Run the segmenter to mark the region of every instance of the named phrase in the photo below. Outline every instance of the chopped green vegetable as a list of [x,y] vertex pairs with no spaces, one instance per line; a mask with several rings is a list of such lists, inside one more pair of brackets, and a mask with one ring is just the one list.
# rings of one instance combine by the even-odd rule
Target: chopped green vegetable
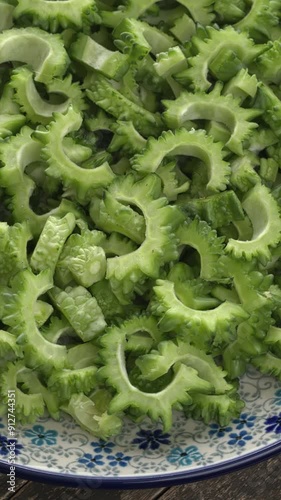
[[52,35],[38,28],[28,27],[27,28],[19,29],[14,28],[0,33],[0,63],[14,61],[27,64],[35,71],[35,81],[47,84],[55,77],[62,77],[68,66],[69,59],[61,38],[59,35]]
[[125,416],[139,423],[147,416],[170,430],[174,408],[185,416],[225,425],[244,408],[239,395],[239,381],[250,363],[263,373],[281,378],[281,250],[281,179],[279,168],[281,161],[281,59],[280,0],[182,0],[162,2],[154,0],[109,0],[0,0],[0,414],[7,412],[7,392],[14,388],[16,395],[16,417],[22,424],[35,422],[46,411],[56,420],[64,410],[81,427],[102,440],[121,432]]
[[14,18],[25,25],[33,24],[32,25],[42,27],[45,31],[57,32],[59,28],[90,29],[90,26],[100,20],[97,11],[96,5],[94,0],[79,0],[79,3],[75,0],[56,0],[55,2],[51,2],[48,0],[19,0],[13,13]]

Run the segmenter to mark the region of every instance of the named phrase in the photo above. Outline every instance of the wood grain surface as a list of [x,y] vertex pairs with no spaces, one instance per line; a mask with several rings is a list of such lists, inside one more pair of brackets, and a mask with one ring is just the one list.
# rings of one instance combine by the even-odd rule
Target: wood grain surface
[[233,473],[207,480],[168,488],[147,489],[139,490],[92,490],[54,486],[25,480],[17,478],[15,494],[7,491],[7,478],[5,474],[0,474],[0,500],[12,499],[33,500],[89,500],[93,499],[98,500],[200,500],[276,500],[281,499],[281,455],[253,466],[242,469]]

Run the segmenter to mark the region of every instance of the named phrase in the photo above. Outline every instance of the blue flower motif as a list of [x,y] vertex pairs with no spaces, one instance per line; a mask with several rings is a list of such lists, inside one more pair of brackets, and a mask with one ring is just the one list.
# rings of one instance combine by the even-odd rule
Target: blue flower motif
[[32,429],[25,431],[25,436],[32,438],[31,441],[34,445],[41,446],[45,444],[49,445],[53,445],[56,444],[58,432],[54,430],[45,430],[43,426],[41,425],[34,425]]
[[247,441],[254,439],[253,438],[246,430],[242,430],[239,434],[237,433],[232,433],[228,436],[231,438],[228,442],[229,445],[237,445],[241,447],[243,447],[246,445]]
[[275,398],[274,403],[280,406],[281,406],[281,389],[279,389],[275,392],[276,400]]
[[280,414],[272,417],[268,417],[265,421],[266,428],[266,432],[273,432],[273,431],[277,434],[281,434],[281,413],[278,413]]
[[109,461],[109,465],[113,467],[116,466],[126,467],[128,462],[129,462],[132,457],[130,456],[125,456],[122,452],[118,452],[114,455],[108,455],[107,458]]
[[161,444],[167,445],[170,444],[170,439],[169,441],[170,434],[166,433],[162,433],[160,429],[154,431],[150,430],[145,430],[141,429],[137,434],[137,438],[133,439],[132,444],[138,444],[140,449],[146,450],[147,449],[155,450],[159,448]]
[[218,438],[224,437],[226,433],[229,433],[232,429],[232,427],[226,426],[225,427],[221,426],[216,423],[212,423],[211,425],[210,423],[210,429],[209,434],[212,438],[212,436],[220,437]]
[[22,452],[20,451],[23,447],[23,445],[17,443],[15,439],[8,439],[7,437],[0,435],[0,455],[5,456],[7,456],[10,452],[12,443],[15,443],[14,448],[15,454],[16,456],[20,454]]
[[85,453],[82,458],[78,459],[78,462],[85,465],[87,468],[91,469],[95,467],[97,465],[104,465],[104,461],[102,460],[103,456],[100,454],[94,455],[88,454],[90,453]]
[[242,413],[239,418],[235,419],[233,419],[233,423],[236,424],[236,428],[239,430],[243,429],[244,427],[251,428],[255,425],[256,416],[251,415],[250,417],[247,413]]
[[98,441],[94,441],[90,443],[93,448],[95,453],[102,453],[103,451],[106,453],[111,453],[115,445],[113,442],[107,442],[101,439]]
[[168,462],[172,464],[176,464],[177,463],[180,465],[191,465],[193,462],[198,460],[202,458],[201,454],[196,446],[191,446],[184,448],[184,449],[178,446],[178,447],[173,448],[170,453],[167,457]]

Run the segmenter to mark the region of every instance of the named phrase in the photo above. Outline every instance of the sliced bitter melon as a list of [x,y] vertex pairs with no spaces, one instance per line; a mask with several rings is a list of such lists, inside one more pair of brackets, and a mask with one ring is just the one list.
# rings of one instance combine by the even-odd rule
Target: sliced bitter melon
[[222,152],[223,145],[219,143],[215,143],[203,130],[194,130],[188,131],[183,128],[172,132],[171,130],[163,132],[161,136],[157,139],[151,138],[147,141],[146,149],[139,154],[135,155],[132,160],[132,167],[138,171],[147,173],[156,171],[165,157],[180,155],[199,158],[207,166],[209,180],[206,187],[208,191],[222,191],[226,188],[231,171],[228,163],[223,160],[224,153]]
[[71,28],[88,31],[91,25],[101,22],[98,15],[95,0],[71,0],[18,0],[13,16],[18,22],[35,26],[39,26],[47,31],[55,32],[59,31],[60,27],[64,29]]
[[74,192],[79,202],[84,203],[90,199],[93,192],[96,188],[103,187],[111,183],[115,176],[107,162],[96,168],[90,169],[83,169],[69,159],[64,150],[63,145],[63,139],[71,132],[78,130],[82,123],[82,116],[71,107],[65,115],[59,114],[55,114],[54,119],[48,127],[47,132],[42,138],[45,143],[43,153],[48,165],[46,172],[50,176],[61,179],[66,189]]
[[49,94],[56,94],[64,98],[64,102],[59,104],[55,104],[42,98],[37,90],[33,80],[34,74],[26,67],[21,67],[13,71],[11,78],[10,85],[15,91],[14,99],[19,104],[21,111],[27,116],[27,120],[35,124],[39,123],[46,125],[53,119],[53,113],[66,113],[70,105],[76,110],[84,110],[86,106],[83,100],[82,92],[78,83],[72,83],[72,78],[70,74],[64,80],[56,78],[46,86],[47,90]]
[[140,331],[145,331],[150,333],[150,327],[146,323],[150,320],[144,316],[133,318],[125,322],[119,327],[111,327],[101,339],[102,349],[101,354],[105,365],[99,370],[99,374],[116,390],[116,394],[110,403],[109,408],[110,414],[132,408],[156,421],[161,419],[166,431],[172,426],[172,409],[178,403],[182,403],[189,404],[192,400],[189,392],[195,389],[204,392],[212,392],[212,385],[205,380],[199,377],[196,370],[183,364],[179,366],[175,367],[172,381],[163,389],[158,392],[143,392],[131,383],[126,367],[126,362],[125,353],[127,341],[131,335]]
[[234,99],[231,95],[221,95],[222,85],[218,83],[210,93],[194,93],[183,92],[176,100],[172,101],[164,100],[163,103],[166,108],[164,115],[164,119],[168,127],[174,129],[182,126],[187,120],[213,120],[224,124],[231,133],[231,137],[226,143],[226,147],[238,155],[243,155],[243,143],[251,134],[252,130],[258,127],[258,124],[250,121],[261,114],[261,111],[257,109],[251,109],[241,108],[239,100]]
[[131,121],[134,125],[137,131],[145,137],[147,137],[151,135],[156,136],[163,130],[163,124],[159,113],[152,113],[122,95],[117,89],[113,87],[109,80],[102,75],[97,73],[89,76],[85,80],[86,94],[89,99],[118,120]]
[[11,288],[5,294],[5,306],[2,321],[9,326],[12,333],[18,336],[18,342],[23,348],[26,366],[48,373],[54,368],[58,369],[63,368],[66,364],[66,357],[67,351],[65,346],[55,344],[46,340],[40,332],[36,323],[34,312],[38,298],[52,287],[52,274],[48,269],[35,276],[30,270],[26,269],[17,273],[11,281]]
[[[227,67],[226,80],[234,76],[241,67],[246,66],[260,54],[265,49],[255,45],[253,41],[244,33],[238,33],[231,25],[220,30],[210,27],[207,28],[207,33],[209,37],[203,40],[199,37],[193,37],[192,42],[199,54],[189,58],[189,63],[190,67],[177,75],[177,79],[181,84],[188,83],[196,91],[205,91],[209,89],[211,85],[208,79],[208,70],[210,69],[215,73],[222,70],[222,65],[224,65],[224,71],[226,71],[226,57],[229,53],[229,63]],[[219,75],[223,79],[221,74]]]
[[[256,42],[262,42],[268,39],[272,39],[274,28],[278,27],[280,16],[280,2],[277,0],[253,0],[252,3],[251,8],[247,15],[237,22],[234,26],[238,31],[247,32]],[[278,33],[280,37],[280,29]]]
[[256,184],[246,195],[241,205],[249,217],[253,228],[253,234],[251,240],[245,241],[230,239],[226,247],[226,251],[232,253],[235,257],[239,258],[243,256],[247,260],[251,260],[255,257],[264,261],[268,261],[271,256],[270,247],[274,247],[281,241],[281,220],[279,208],[277,203],[270,192],[268,188],[260,184]]
[[175,289],[175,284],[167,280],[157,280],[154,289],[156,298],[152,304],[152,312],[156,315],[160,317],[159,324],[160,329],[164,332],[178,332],[187,341],[196,347],[205,349],[212,344],[214,340],[216,344],[222,344],[230,339],[231,332],[231,328],[243,320],[248,318],[248,314],[244,310],[241,305],[226,301],[214,309],[206,310],[200,310],[194,309],[185,305],[178,299]]
[[145,219],[146,227],[145,239],[138,249],[128,254],[107,259],[107,279],[109,279],[114,292],[122,303],[129,303],[131,295],[139,283],[149,277],[156,278],[162,265],[166,262],[176,259],[178,255],[177,240],[175,233],[176,229],[183,220],[183,214],[175,207],[168,204],[167,199],[161,196],[161,181],[159,177],[153,174],[148,175],[143,179],[139,181],[135,181],[134,175],[130,174],[125,177],[116,179],[108,188],[109,193],[120,202],[133,205],[140,209]]
[[41,150],[41,143],[32,137],[33,130],[28,127],[24,127],[19,134],[15,136],[8,141],[0,143],[0,159],[3,165],[0,169],[0,184],[11,198],[10,203],[10,208],[15,220],[26,223],[34,236],[39,236],[49,215],[63,216],[70,212],[75,214],[79,218],[81,214],[74,204],[68,200],[63,199],[59,206],[44,214],[40,215],[34,212],[30,206],[30,199],[35,187],[35,183],[29,176],[24,173],[27,166],[30,164],[40,160]]
[[35,74],[35,81],[47,84],[55,77],[63,77],[69,61],[67,53],[64,47],[62,39],[59,35],[52,35],[38,28],[29,27],[27,28],[7,30],[0,34],[0,64],[6,62],[19,62],[28,64],[33,70]]
[[224,237],[218,237],[216,231],[209,226],[207,222],[200,220],[197,218],[191,222],[187,223],[180,227],[177,233],[181,245],[185,245],[190,246],[196,249],[200,256],[201,266],[200,277],[205,280],[216,280],[220,278],[219,263],[219,259],[224,251]]

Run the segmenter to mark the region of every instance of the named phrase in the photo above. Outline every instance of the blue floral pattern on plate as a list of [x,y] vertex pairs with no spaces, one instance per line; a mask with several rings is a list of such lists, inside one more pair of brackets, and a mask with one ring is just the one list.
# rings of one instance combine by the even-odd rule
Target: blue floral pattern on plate
[[[254,451],[263,449],[267,445],[281,441],[281,388],[279,383],[271,377],[262,376],[252,368],[241,382],[241,395],[247,404],[241,415],[224,427],[214,423],[207,425],[201,422],[185,418],[183,414],[175,412],[173,427],[168,433],[163,431],[160,425],[153,424],[148,420],[139,425],[128,420],[121,435],[113,437],[106,441],[93,437],[74,423],[68,415],[62,413],[60,421],[56,422],[49,418],[43,418],[33,425],[18,426],[16,445],[17,464],[43,471],[88,476],[100,476],[109,477],[128,476],[163,475],[178,471],[190,471],[210,465],[221,464],[234,458],[242,457]],[[8,462],[8,447],[9,439],[6,420],[0,417],[0,462]]]
[[266,429],[267,432],[274,432],[277,434],[281,434],[281,413],[277,414],[279,415],[275,415],[266,419],[265,424],[267,426]]
[[177,447],[171,450],[170,454],[167,457],[168,462],[172,464],[176,464],[177,463],[184,466],[186,465],[190,465],[195,461],[196,461],[200,460],[201,456],[200,452],[196,446],[190,446],[185,448]]
[[146,450],[147,449],[156,450],[162,445],[169,445],[171,441],[170,442],[169,436],[171,436],[167,433],[163,434],[161,429],[153,430],[155,431],[142,429],[137,433],[137,438],[133,439],[132,444],[138,444],[140,449]]
[[[17,456],[21,453],[21,449],[24,447],[21,444],[16,442],[15,439],[10,439],[5,436],[2,436],[0,433],[0,456],[4,457],[9,455],[9,445],[10,447],[13,442],[14,446],[14,451],[16,456]],[[5,427],[4,424],[3,427]]]
[[41,446],[45,444],[50,445],[52,445],[56,444],[57,435],[57,431],[53,430],[45,430],[44,426],[40,425],[34,425],[32,429],[25,431],[25,436],[31,438],[32,445],[33,444],[37,446]]

